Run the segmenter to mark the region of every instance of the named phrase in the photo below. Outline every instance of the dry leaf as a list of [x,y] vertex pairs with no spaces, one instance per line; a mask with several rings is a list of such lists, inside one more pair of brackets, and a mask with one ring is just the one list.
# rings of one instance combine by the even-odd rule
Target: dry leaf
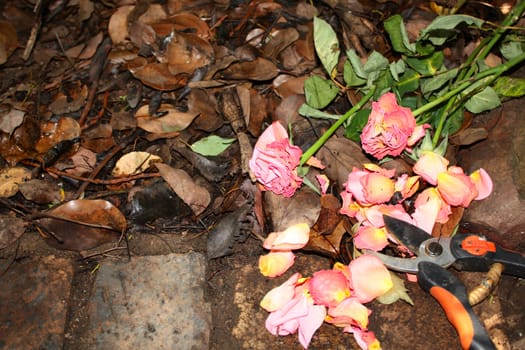
[[31,178],[31,171],[25,168],[21,167],[13,167],[9,168],[0,170],[0,197],[4,198],[13,196],[18,192],[19,188],[19,184],[23,183]]
[[163,104],[158,108],[158,113],[164,116],[160,117],[153,117],[149,115],[149,108],[147,105],[143,106],[136,112],[137,126],[149,132],[158,134],[178,132],[188,127],[197,115],[195,113],[179,112],[173,105],[167,104]]
[[186,73],[190,75],[197,69],[208,65],[213,62],[214,54],[213,49],[209,42],[195,34],[189,33],[180,33],[174,32],[172,38],[167,47],[166,57],[168,62],[168,69],[171,74],[176,75],[182,73]]
[[307,223],[311,228],[318,219],[320,211],[320,200],[318,195],[308,188],[302,187],[297,191],[293,197],[289,198],[274,194],[270,191],[264,192],[264,201],[265,211],[270,216],[273,227],[273,231],[282,231],[295,224],[302,223]]
[[110,37],[112,41],[115,45],[121,44],[128,41],[128,16],[132,10],[133,10],[134,6],[122,6],[117,9],[112,15],[109,21],[108,26],[108,30]]
[[65,250],[82,251],[91,249],[105,243],[115,242],[118,238],[126,229],[126,219],[119,209],[109,202],[104,200],[91,200],[84,199],[80,200],[73,200],[52,209],[46,212],[54,217],[45,217],[35,220],[39,227],[43,228],[45,233],[49,235],[46,239],[47,243],[56,248]]
[[271,61],[267,59],[259,57],[252,61],[248,61],[233,63],[227,68],[221,72],[222,77],[228,79],[247,79],[251,80],[260,81],[270,80],[277,76],[279,72],[279,70],[275,64]]
[[345,228],[344,220],[340,220],[333,230],[333,231],[328,234],[321,234],[314,228],[310,230],[310,237],[308,243],[303,249],[305,251],[311,252],[329,257],[335,260],[341,261],[345,261],[349,258],[342,256],[343,252],[341,251],[341,247],[343,238],[347,232]]
[[0,114],[0,131],[4,132],[8,134],[12,134],[16,128],[20,126],[24,122],[25,111],[19,110],[14,108],[10,108],[9,112]]
[[138,65],[136,63],[143,60],[140,58],[129,63],[128,68],[131,73],[144,84],[158,90],[164,91],[177,89],[185,86],[189,75],[186,74],[172,75],[168,68],[167,63],[149,63]]
[[191,208],[195,215],[199,215],[207,208],[211,201],[211,197],[207,189],[197,184],[188,173],[180,169],[175,169],[165,164],[159,163],[155,165],[158,169],[162,178],[166,181],[177,195]]
[[62,199],[60,189],[56,181],[36,179],[33,179],[19,185],[19,192],[28,200],[40,204],[59,203]]
[[138,174],[144,172],[154,164],[158,162],[162,162],[161,158],[155,155],[146,152],[134,151],[135,152],[130,152],[124,155],[117,161],[112,173],[113,177],[124,177]]
[[16,30],[14,26],[10,23],[6,21],[0,20],[0,65],[6,62],[8,58],[17,47],[18,45],[18,38]]
[[0,249],[6,248],[17,240],[24,232],[27,225],[23,219],[15,217],[10,217],[2,216],[0,219]]

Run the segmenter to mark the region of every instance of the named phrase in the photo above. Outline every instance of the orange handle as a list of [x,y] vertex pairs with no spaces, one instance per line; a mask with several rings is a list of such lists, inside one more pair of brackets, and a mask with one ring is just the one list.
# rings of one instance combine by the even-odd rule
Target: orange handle
[[422,288],[433,296],[440,304],[444,310],[448,319],[455,328],[459,336],[462,348],[466,350],[494,350],[496,349],[490,338],[476,316],[468,301],[468,298],[465,286],[452,274],[445,269],[438,265],[430,262],[422,262],[418,264],[418,281]]

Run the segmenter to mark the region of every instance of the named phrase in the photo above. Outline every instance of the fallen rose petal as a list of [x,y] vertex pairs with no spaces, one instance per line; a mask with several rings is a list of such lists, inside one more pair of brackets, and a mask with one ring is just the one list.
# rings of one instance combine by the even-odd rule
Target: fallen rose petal
[[362,255],[359,257],[351,261],[349,266],[351,277],[351,286],[355,297],[362,303],[368,302],[385,293],[393,287],[393,283],[391,279],[390,274],[379,258],[369,255]]
[[326,194],[330,184],[330,182],[329,178],[325,175],[316,175],[316,178],[320,185],[321,189],[321,194],[325,195]]
[[376,251],[380,251],[388,245],[388,241],[386,233],[383,228],[378,228],[371,226],[361,226],[358,230],[356,235],[354,238],[354,244],[357,249],[368,249]]
[[299,343],[300,342],[304,349],[307,349],[311,340],[313,336],[317,330],[323,323],[325,319],[326,315],[326,307],[319,305],[313,305],[313,303],[308,305],[308,315],[297,320],[299,323],[298,334]]
[[363,191],[365,199],[368,204],[379,204],[384,203],[390,200],[394,193],[394,182],[387,177],[378,173],[370,173],[362,178]]
[[429,124],[424,124],[422,125],[417,125],[410,136],[407,141],[407,146],[411,147],[412,146],[416,144],[419,140],[425,136],[426,130],[427,129],[431,127],[431,125]]
[[267,293],[260,302],[260,306],[269,312],[275,311],[281,308],[291,300],[294,298],[296,285],[298,281],[301,277],[301,273],[294,273],[289,279],[279,286],[274,288]]
[[291,251],[280,251],[278,252],[271,252],[265,255],[260,256],[258,264],[261,274],[267,277],[273,278],[281,275],[289,269],[294,264],[295,256]]
[[346,327],[352,325],[358,324],[360,328],[367,329],[369,320],[368,317],[371,312],[368,308],[363,305],[355,297],[351,297],[344,300],[336,306],[328,309],[328,313],[326,319],[327,322],[335,325],[338,327]]
[[437,187],[440,194],[447,203],[453,206],[459,206],[468,207],[472,200],[478,196],[478,192],[472,180],[466,175],[460,167],[454,166],[450,166],[446,173],[440,173],[437,177]]
[[340,303],[343,300],[351,295],[348,280],[342,272],[338,270],[321,270],[314,273],[312,278],[308,281],[308,287],[311,295],[315,303],[319,305],[323,305],[329,307],[333,307]]
[[446,172],[449,161],[445,158],[438,154],[434,152],[428,151],[424,151],[418,160],[413,167],[413,171],[420,176],[426,181],[432,185],[436,185],[437,179],[438,174]]
[[359,346],[363,350],[381,350],[381,345],[379,341],[375,336],[374,332],[356,327],[349,326],[344,329],[344,332],[351,333],[353,334],[354,338]]
[[451,212],[451,208],[449,204],[445,202],[441,197],[438,190],[435,188],[431,187],[426,189],[418,195],[414,204],[415,210],[412,216],[415,225],[430,234],[434,226],[435,222],[446,223]]
[[394,186],[395,192],[400,193],[403,200],[412,196],[419,188],[419,182],[420,176],[408,176],[408,174],[403,174],[397,178]]
[[280,232],[274,232],[270,233],[264,242],[263,245],[264,248],[270,250],[289,250],[300,249],[304,247],[308,242],[310,229],[309,225],[305,223],[299,223],[301,224],[296,224],[289,227],[285,230]]
[[476,188],[478,192],[478,196],[473,199],[477,200],[481,200],[487,198],[491,193],[493,189],[493,183],[488,173],[482,168],[481,168],[469,175]]

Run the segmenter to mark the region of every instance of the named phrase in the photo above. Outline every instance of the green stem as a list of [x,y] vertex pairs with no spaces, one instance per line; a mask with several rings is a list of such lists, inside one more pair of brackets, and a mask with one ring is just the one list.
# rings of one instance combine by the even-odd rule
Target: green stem
[[305,152],[301,157],[299,166],[304,165],[308,159],[314,155],[324,144],[336,131],[348,118],[352,116],[358,111],[370,100],[376,90],[374,86],[366,95],[340,118],[311,146]]
[[[525,53],[522,54],[517,56],[506,62],[498,66],[481,72],[474,77],[469,79],[447,93],[434,100],[429,102],[417,109],[413,111],[414,117],[424,113],[445,102],[445,101],[449,101],[447,107],[451,108],[455,100],[450,100],[475,82],[481,79],[491,76],[496,78],[511,68],[525,60]],[[443,113],[438,124],[438,128],[436,130],[433,141],[436,145],[439,139],[447,114]],[[487,82],[488,85],[491,82]]]
[[509,13],[501,23],[499,28],[497,28],[492,36],[488,37],[483,40],[475,51],[470,55],[465,63],[469,68],[465,75],[461,76],[461,78],[467,78],[473,75],[476,68],[475,61],[481,60],[485,59],[490,52],[494,46],[502,37],[507,31],[508,27],[514,25],[520,18],[525,10],[525,1],[521,1],[515,5]]

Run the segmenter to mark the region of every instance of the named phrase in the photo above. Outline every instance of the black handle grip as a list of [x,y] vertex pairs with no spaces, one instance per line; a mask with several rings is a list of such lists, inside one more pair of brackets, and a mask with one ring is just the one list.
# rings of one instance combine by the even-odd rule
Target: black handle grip
[[496,262],[504,264],[504,273],[518,277],[525,278],[525,257],[519,253],[504,249],[493,242],[476,235],[458,234],[452,238],[450,248],[452,253],[457,260],[455,264],[459,269],[473,271],[488,271],[491,265]]
[[440,304],[444,310],[449,320],[453,325],[458,333],[462,348],[466,350],[496,350],[495,346],[474,313],[469,303],[466,288],[456,277],[445,269],[438,265],[430,262],[420,262],[418,265],[418,281],[422,288],[433,296]]

